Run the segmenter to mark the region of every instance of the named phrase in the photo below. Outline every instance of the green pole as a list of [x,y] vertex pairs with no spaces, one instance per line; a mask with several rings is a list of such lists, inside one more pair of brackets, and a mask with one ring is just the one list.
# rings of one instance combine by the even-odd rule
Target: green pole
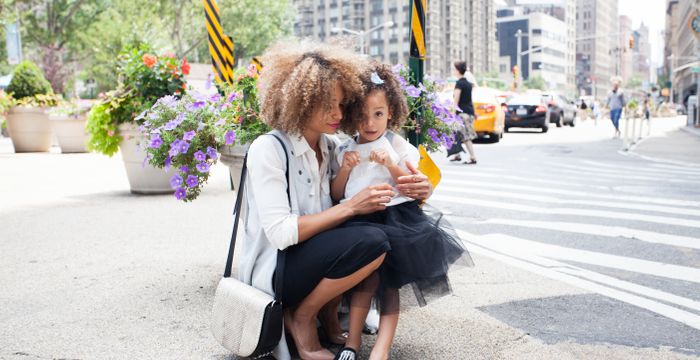
[[[425,29],[427,0],[409,0],[410,4],[409,18],[411,26],[409,61],[409,67],[413,85],[416,86],[423,82],[426,50],[425,43]],[[423,140],[423,131],[409,130],[407,136],[410,143],[417,147]],[[423,109],[419,108],[414,120],[415,120],[419,130],[422,123]]]

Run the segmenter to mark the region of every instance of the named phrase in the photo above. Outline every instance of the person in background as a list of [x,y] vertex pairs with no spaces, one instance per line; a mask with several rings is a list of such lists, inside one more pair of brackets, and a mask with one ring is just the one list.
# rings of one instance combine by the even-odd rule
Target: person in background
[[626,102],[623,91],[620,88],[620,79],[613,79],[613,87],[607,96],[606,105],[610,110],[610,117],[613,124],[615,128],[615,132],[614,137],[616,138],[620,137],[619,122],[622,112],[623,108],[626,106]]
[[[474,84],[469,82],[465,76],[467,69],[466,62],[462,61],[455,61],[454,66],[455,75],[458,77],[453,95],[455,104],[458,108],[457,111],[459,115],[463,120],[464,126],[462,133],[462,140],[470,157],[471,158],[463,163],[467,164],[476,164],[477,162],[472,142],[477,136],[473,126],[475,115],[472,99],[472,91]],[[462,157],[458,154],[451,160],[456,161],[460,161]]]

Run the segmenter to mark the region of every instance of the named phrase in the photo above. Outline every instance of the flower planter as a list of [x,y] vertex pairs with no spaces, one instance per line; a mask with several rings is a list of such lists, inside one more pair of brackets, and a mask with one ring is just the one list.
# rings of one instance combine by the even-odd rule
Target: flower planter
[[226,146],[220,149],[221,156],[220,161],[229,167],[230,176],[234,189],[238,189],[244,158],[250,144],[245,145],[240,145]]
[[12,107],[6,117],[7,127],[16,153],[25,152],[48,152],[52,142],[52,133],[48,116],[43,108],[25,107]]
[[86,149],[87,135],[85,128],[86,122],[86,116],[84,115],[75,116],[57,115],[49,115],[49,119],[54,133],[55,134],[62,153],[83,153],[88,151]]
[[174,192],[170,185],[170,179],[176,172],[172,169],[167,171],[155,167],[144,161],[146,154],[139,146],[139,141],[148,141],[141,136],[136,126],[132,124],[123,124],[119,126],[120,135],[124,138],[120,144],[120,150],[124,163],[130,185],[131,192],[137,194],[169,194]]

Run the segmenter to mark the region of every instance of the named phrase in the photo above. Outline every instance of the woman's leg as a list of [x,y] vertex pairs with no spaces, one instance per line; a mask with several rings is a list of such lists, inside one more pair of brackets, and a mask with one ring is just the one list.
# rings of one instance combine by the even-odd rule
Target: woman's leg
[[468,151],[470,158],[472,161],[476,160],[475,154],[472,142],[471,140],[467,140],[465,143],[467,151]]
[[318,318],[325,333],[331,343],[341,345],[346,343],[347,335],[341,327],[338,316],[338,312],[339,306],[342,300],[342,296],[337,296],[322,307],[319,313]]
[[389,354],[398,324],[399,316],[400,299],[398,289],[394,288],[388,288],[384,290],[382,309],[382,313],[380,319],[379,329],[376,342],[371,352],[369,359],[372,360],[384,360],[388,359]]
[[346,346],[357,351],[360,348],[362,331],[371,305],[372,298],[375,293],[379,283],[379,275],[375,272],[366,279],[353,290],[350,307],[349,322],[349,334]]
[[317,360],[332,360],[334,356],[331,352],[323,348],[320,344],[316,328],[316,317],[320,309],[330,301],[356,285],[366,278],[380,266],[386,254],[382,255],[350,275],[342,278],[336,279],[323,278],[310,294],[309,293],[293,312],[287,312],[285,315],[286,324],[292,335],[296,344],[300,356],[304,359]]

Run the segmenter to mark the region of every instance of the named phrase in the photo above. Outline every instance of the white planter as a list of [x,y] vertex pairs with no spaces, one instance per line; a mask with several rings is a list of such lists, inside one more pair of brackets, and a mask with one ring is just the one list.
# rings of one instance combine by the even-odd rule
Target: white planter
[[86,124],[86,117],[84,114],[77,116],[53,115],[49,115],[49,119],[54,133],[55,134],[62,153],[82,153],[87,152],[86,145],[88,138],[85,128]]
[[249,143],[245,145],[236,145],[223,147],[220,151],[221,155],[220,161],[229,167],[230,178],[234,189],[238,189],[239,185],[242,168],[245,155],[249,147]]
[[23,107],[14,107],[10,109],[6,119],[8,131],[16,152],[48,152],[52,142],[52,133],[48,117],[43,108]]
[[170,178],[175,174],[175,170],[171,168],[167,171],[155,167],[143,161],[147,154],[143,150],[139,148],[139,141],[147,141],[139,132],[135,124],[121,124],[119,128],[120,135],[124,138],[120,145],[120,149],[132,193],[139,194],[167,194],[175,192],[170,185]]

